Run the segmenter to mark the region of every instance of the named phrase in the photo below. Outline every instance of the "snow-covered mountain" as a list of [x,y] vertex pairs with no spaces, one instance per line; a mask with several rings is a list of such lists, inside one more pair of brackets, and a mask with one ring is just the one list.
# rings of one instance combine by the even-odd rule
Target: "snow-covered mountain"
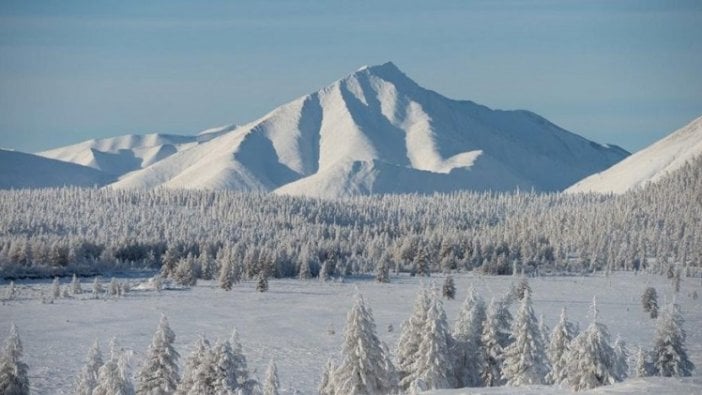
[[651,182],[656,182],[671,172],[681,167],[688,161],[702,155],[702,116],[687,125],[644,149],[632,155],[606,170],[592,175],[580,181],[565,191],[571,193],[586,192],[609,193],[623,193],[630,189],[646,185]]
[[[182,188],[229,189],[248,191],[273,191],[277,193],[323,197],[334,197],[373,193],[426,192],[464,190],[512,190],[516,188],[550,191],[561,190],[588,175],[607,168],[629,154],[620,148],[600,145],[569,132],[530,112],[493,110],[473,102],[452,100],[419,86],[390,62],[382,65],[364,68],[316,92],[279,107],[260,119],[229,131],[217,131],[217,136],[208,140],[185,145],[152,164],[134,148],[127,154],[142,158],[141,167],[121,177],[112,188]],[[118,145],[99,148],[93,140],[89,148],[113,154],[123,148]],[[82,149],[92,155],[86,164],[92,163],[95,151]],[[164,141],[150,145],[162,147],[169,143]]]
[[235,124],[206,130],[194,136],[161,134],[132,135],[133,134],[101,139],[94,139],[75,144],[38,153],[38,155],[91,167],[112,175],[119,176],[132,171],[147,167],[180,151],[219,136],[236,128]]
[[113,181],[114,177],[95,169],[75,164],[47,158],[31,154],[8,150],[0,149],[0,189],[34,188],[68,186],[100,186]]

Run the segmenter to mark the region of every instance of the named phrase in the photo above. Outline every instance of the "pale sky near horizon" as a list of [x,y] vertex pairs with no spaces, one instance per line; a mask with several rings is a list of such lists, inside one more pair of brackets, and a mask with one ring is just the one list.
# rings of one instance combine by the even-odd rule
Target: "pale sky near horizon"
[[0,147],[32,152],[95,138],[131,133],[156,132],[190,134],[214,126],[252,121],[279,105],[323,87],[363,66],[391,61],[422,86],[452,98],[471,100],[498,109],[529,109],[571,131],[601,143],[614,143],[630,151],[637,151],[702,114],[702,1],[439,1],[224,1],[190,2],[174,0],[137,1],[4,1],[0,2]]

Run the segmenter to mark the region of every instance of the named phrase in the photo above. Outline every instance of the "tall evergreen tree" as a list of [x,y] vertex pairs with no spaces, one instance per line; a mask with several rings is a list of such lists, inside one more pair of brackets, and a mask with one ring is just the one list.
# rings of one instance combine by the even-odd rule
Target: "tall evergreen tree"
[[71,291],[73,295],[77,295],[82,293],[82,290],[80,280],[76,275],[77,274],[73,274],[71,285]]
[[362,295],[356,294],[354,304],[348,314],[341,355],[341,361],[334,372],[332,384],[333,393],[338,395],[345,394],[351,395],[358,394],[386,394],[397,390],[397,382],[396,373],[385,350],[377,336],[372,311],[366,305]]
[[678,305],[673,303],[668,306],[658,318],[656,332],[653,349],[652,348],[653,370],[655,375],[667,377],[676,376],[690,376],[693,369],[694,365],[690,360],[687,353],[685,344],[686,338],[686,333],[683,328],[684,319]]
[[263,395],[279,395],[279,389],[280,385],[278,375],[277,367],[274,361],[272,359],[267,367],[265,379],[263,387]]
[[193,389],[198,373],[201,369],[201,365],[209,363],[210,345],[208,341],[203,336],[199,336],[194,345],[193,349],[186,360],[182,378],[176,390],[176,394],[183,395],[189,394]]
[[622,381],[628,377],[629,366],[628,363],[628,352],[625,341],[619,336],[617,336],[613,347],[615,355],[615,373],[617,381]]
[[551,370],[547,377],[547,381],[555,384],[559,384],[565,381],[567,377],[567,371],[566,367],[572,341],[577,334],[577,330],[573,324],[567,320],[566,309],[562,308],[559,321],[553,330],[551,334],[547,352],[551,367]]
[[512,327],[512,342],[505,350],[505,357],[503,367],[503,376],[509,385],[518,386],[544,383],[545,378],[549,370],[543,342],[543,335],[538,326],[537,320],[533,310],[530,292],[526,289]]
[[413,365],[418,357],[417,355],[422,337],[430,302],[429,294],[426,288],[422,287],[419,291],[416,297],[412,314],[408,320],[403,324],[396,348],[396,365],[398,369],[402,387],[407,390],[412,381],[410,375],[413,369]]
[[334,376],[334,372],[336,369],[336,365],[333,359],[329,358],[326,363],[324,369],[320,383],[318,387],[318,393],[321,395],[334,395],[335,393],[334,384],[335,386]]
[[177,363],[179,356],[178,352],[174,348],[175,335],[169,326],[166,316],[162,315],[161,319],[146,354],[146,360],[142,368],[137,377],[137,394],[159,395],[171,394],[175,391],[180,380]]
[[501,328],[506,320],[503,315],[506,309],[501,301],[497,301],[493,298],[490,303],[487,310],[486,318],[483,324],[481,339],[481,367],[480,372],[481,382],[486,386],[498,386],[503,384],[502,373],[502,368],[504,357],[504,347],[502,346],[504,334],[501,332]]
[[611,345],[607,327],[598,321],[598,313],[596,299],[593,299],[592,310],[593,320],[586,330],[578,335],[572,342],[567,367],[567,380],[570,386],[576,391],[594,388],[599,386],[612,384],[617,381],[616,362],[616,355]]
[[452,300],[455,298],[456,291],[455,284],[455,283],[452,276],[448,275],[446,278],[442,287],[442,295],[446,298]]
[[451,388],[455,387],[455,370],[451,353],[453,346],[453,340],[450,334],[446,317],[438,292],[433,291],[424,327],[422,333],[422,337],[417,354],[417,359],[413,365],[411,375],[412,381],[422,383],[420,387],[425,390]]
[[9,334],[5,341],[3,353],[0,357],[0,394],[13,395],[24,395],[29,394],[30,390],[28,375],[28,366],[21,360],[23,353],[22,343],[14,323],[11,325]]
[[93,344],[90,349],[84,365],[77,377],[74,392],[77,395],[90,395],[93,393],[93,389],[97,386],[99,370],[103,364],[102,354],[100,350],[98,341],[96,340]]
[[471,287],[459,313],[459,315],[454,325],[453,336],[455,349],[453,353],[456,358],[454,365],[456,372],[456,382],[459,387],[472,387],[481,385],[480,371],[482,366],[481,339],[483,328],[483,324],[486,319],[486,309],[484,301],[477,293],[474,288]]
[[111,354],[110,358],[99,370],[97,386],[93,389],[93,395],[131,395],[135,394],[134,388],[129,377],[128,368],[128,358],[125,352],[117,348],[116,341],[113,337],[111,344]]

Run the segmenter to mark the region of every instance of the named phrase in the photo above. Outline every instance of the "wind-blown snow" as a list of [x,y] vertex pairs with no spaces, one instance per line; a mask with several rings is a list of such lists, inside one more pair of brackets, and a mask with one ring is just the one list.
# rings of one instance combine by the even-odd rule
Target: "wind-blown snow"
[[98,170],[91,168],[22,152],[0,149],[0,189],[37,188],[67,186],[102,186],[115,178]]
[[334,197],[373,193],[425,192],[464,190],[510,190],[522,188],[550,191],[560,190],[580,179],[621,160],[627,153],[621,149],[602,146],[566,131],[532,113],[525,111],[498,111],[467,101],[452,100],[419,86],[391,63],[366,67],[316,92],[279,107],[260,119],[241,127],[212,129],[216,137],[173,154],[148,166],[124,175],[112,188],[150,188],[231,189],[247,191],[273,191],[277,193],[323,197]]
[[618,163],[605,171],[590,176],[565,190],[570,193],[585,192],[610,193],[623,193],[631,189],[644,186],[648,183],[658,181],[666,175],[681,167],[687,162],[702,154],[702,117],[699,117],[684,127]]

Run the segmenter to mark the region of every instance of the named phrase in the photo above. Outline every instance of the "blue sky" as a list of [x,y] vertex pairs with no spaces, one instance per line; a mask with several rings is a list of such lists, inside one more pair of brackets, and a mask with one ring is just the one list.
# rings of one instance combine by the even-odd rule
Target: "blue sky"
[[148,132],[192,133],[218,125],[249,122],[277,106],[319,88],[365,65],[392,61],[419,84],[452,98],[472,100],[495,108],[532,110],[565,128],[601,143],[614,143],[634,152],[702,114],[702,1],[585,1],[340,1],[225,1],[189,2],[173,0],[138,1],[1,1],[0,6],[0,146],[34,152],[95,137]]

